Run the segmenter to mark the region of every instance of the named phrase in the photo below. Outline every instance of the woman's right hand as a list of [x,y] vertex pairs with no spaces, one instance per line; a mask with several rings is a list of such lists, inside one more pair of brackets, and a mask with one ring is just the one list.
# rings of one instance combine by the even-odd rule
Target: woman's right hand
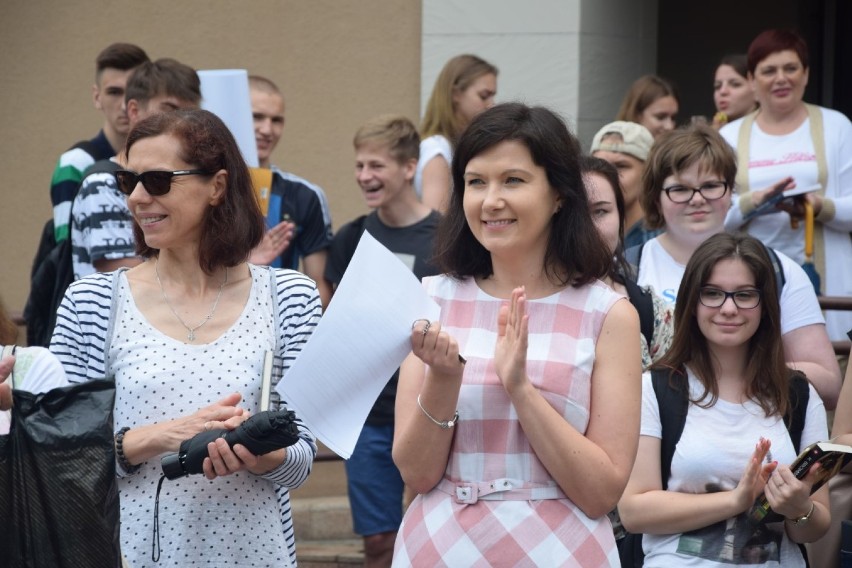
[[455,339],[446,332],[442,331],[439,321],[428,322],[428,320],[422,319],[416,321],[412,327],[411,342],[413,353],[430,368],[433,374],[452,376],[459,376],[463,373],[464,364],[460,356],[458,344]]
[[770,476],[777,466],[777,462],[764,463],[772,442],[761,437],[745,469],[737,486],[733,491],[738,511],[743,512],[748,511],[756,499],[763,491]]
[[174,421],[170,434],[172,439],[177,441],[177,447],[183,441],[191,438],[202,431],[218,429],[233,429],[248,418],[248,412],[237,406],[242,397],[240,393],[232,393],[217,402],[202,408],[190,415]]
[[[759,207],[760,205],[785,191],[793,189],[796,187],[796,183],[793,177],[787,176],[768,187],[761,190],[756,190],[751,192],[751,200],[754,207]],[[778,209],[783,209],[782,205],[783,201],[778,204]]]

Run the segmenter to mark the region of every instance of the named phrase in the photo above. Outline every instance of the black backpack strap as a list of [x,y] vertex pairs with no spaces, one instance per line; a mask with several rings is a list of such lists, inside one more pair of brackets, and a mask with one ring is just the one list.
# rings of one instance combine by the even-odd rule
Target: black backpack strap
[[654,312],[653,299],[650,292],[642,288],[630,277],[626,276],[624,279],[624,285],[628,294],[628,298],[638,313],[640,321],[640,330],[645,339],[649,349],[651,348],[654,330]]
[[774,271],[777,290],[777,294],[780,299],[784,285],[786,284],[786,279],[780,259],[774,249],[765,245],[762,241],[759,241],[764,247],[770,259]]
[[790,374],[789,389],[789,395],[790,411],[785,422],[792,442],[797,454],[801,451],[801,440],[806,418],[810,393],[809,382],[803,373],[799,371],[791,370]]
[[666,491],[671,471],[671,464],[675,449],[684,429],[689,404],[688,389],[685,381],[678,381],[682,384],[674,384],[673,380],[681,375],[685,378],[684,371],[665,369],[653,369],[651,373],[652,382],[658,405],[662,431],[660,457],[662,489]]

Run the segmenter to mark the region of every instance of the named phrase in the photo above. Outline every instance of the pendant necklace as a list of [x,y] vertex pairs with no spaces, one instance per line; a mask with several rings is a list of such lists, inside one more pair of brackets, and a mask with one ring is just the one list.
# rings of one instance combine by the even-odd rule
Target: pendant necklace
[[160,276],[158,268],[158,256],[155,261],[155,272],[157,281],[160,287],[163,298],[168,307],[173,314],[188,332],[188,342],[193,342],[195,339],[195,331],[207,323],[213,317],[221,297],[224,287],[228,280],[228,267],[225,268],[225,275],[224,279],[220,285],[218,291],[216,298],[209,313],[205,317],[201,323],[193,327],[187,325],[170,303],[165,292]]

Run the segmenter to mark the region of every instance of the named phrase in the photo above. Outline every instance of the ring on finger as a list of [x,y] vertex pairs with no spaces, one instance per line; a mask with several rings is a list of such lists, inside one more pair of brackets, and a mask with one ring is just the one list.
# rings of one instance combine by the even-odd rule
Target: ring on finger
[[427,321],[423,329],[422,334],[425,337],[427,334],[431,326],[431,322],[429,321]]
[[414,320],[411,326],[411,329],[414,330],[418,322],[422,321],[426,323],[427,327],[429,324],[429,320],[424,318]]

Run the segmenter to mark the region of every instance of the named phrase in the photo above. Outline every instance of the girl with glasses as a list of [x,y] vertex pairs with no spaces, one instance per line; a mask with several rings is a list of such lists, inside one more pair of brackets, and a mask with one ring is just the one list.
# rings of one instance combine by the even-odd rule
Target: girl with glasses
[[[116,380],[115,441],[121,508],[121,548],[133,566],[152,566],[152,556],[169,566],[226,564],[260,566],[288,566],[296,564],[288,490],[306,481],[316,450],[314,437],[302,424],[297,444],[263,455],[253,455],[240,444],[231,448],[221,439],[209,444],[203,476],[192,476],[168,481],[159,497],[159,524],[164,538],[154,538],[154,505],[162,455],[177,452],[181,443],[206,430],[235,428],[250,415],[268,409],[260,406],[265,354],[272,352],[275,369],[287,368],[312,332],[321,312],[315,283],[295,271],[253,266],[245,260],[263,236],[264,224],[246,167],[232,134],[219,118],[205,110],[160,113],[138,123],[127,137],[125,169],[115,173],[119,188],[127,197],[138,255],[146,260],[135,268],[87,276],[70,285],[59,309],[51,350],[59,357],[71,383],[107,376]],[[285,513],[283,528],[278,498]]]
[[[802,400],[793,397],[790,382],[804,380],[786,366],[780,331],[781,315],[772,263],[765,247],[751,236],[716,234],[699,246],[687,264],[675,310],[675,334],[670,350],[654,368],[665,370],[669,386],[686,398],[686,415],[664,485],[662,478],[661,451],[665,432],[661,416],[672,409],[660,407],[650,375],[643,376],[643,407],[638,457],[618,509],[624,526],[633,533],[642,533],[646,567],[667,566],[719,567],[732,565],[804,567],[806,563],[797,544],[816,540],[826,531],[830,520],[827,485],[810,495],[817,471],[813,469],[800,481],[788,467],[798,454],[785,421],[791,419]],[[812,386],[806,386],[809,392],[799,448],[827,438],[825,408]],[[778,520],[757,527],[747,517],[755,499],[764,493]]]
[[[687,263],[700,245],[713,235],[724,232],[724,222],[731,205],[733,183],[737,172],[736,157],[732,149],[712,127],[698,124],[683,127],[658,140],[651,150],[643,177],[642,200],[646,224],[653,229],[664,229],[663,233],[644,244],[627,250],[625,256],[637,269],[637,282],[642,286],[650,286],[671,305],[679,302],[678,293]],[[781,329],[785,357],[789,366],[804,371],[830,410],[835,406],[841,383],[839,370],[813,286],[802,268],[782,253],[768,250],[775,267],[774,276],[780,283]]]

